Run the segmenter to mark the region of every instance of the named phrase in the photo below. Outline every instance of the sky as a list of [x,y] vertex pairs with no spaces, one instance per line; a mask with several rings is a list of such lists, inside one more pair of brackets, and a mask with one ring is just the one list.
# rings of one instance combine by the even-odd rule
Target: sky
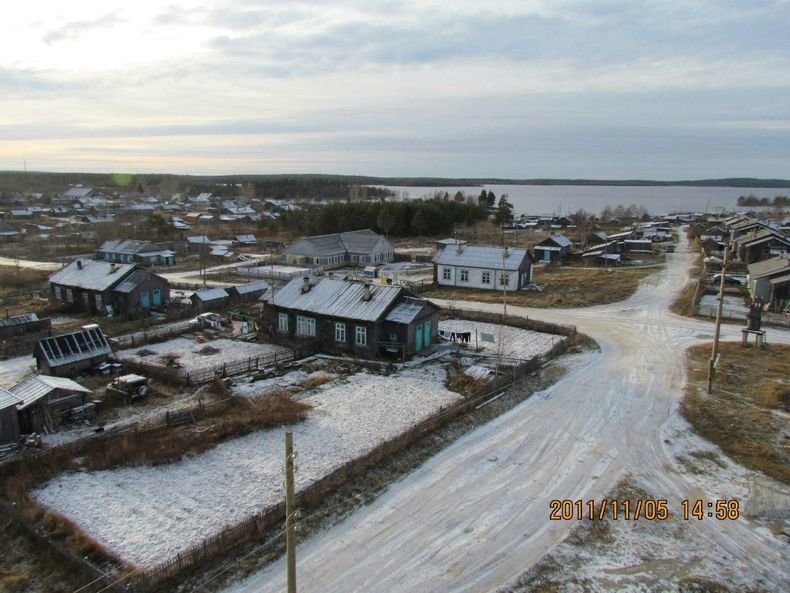
[[729,177],[790,178],[790,0],[521,0],[428,2],[424,1],[134,0],[29,0],[5,9],[0,24],[0,170],[215,174],[325,173],[391,176],[630,179],[672,180]]

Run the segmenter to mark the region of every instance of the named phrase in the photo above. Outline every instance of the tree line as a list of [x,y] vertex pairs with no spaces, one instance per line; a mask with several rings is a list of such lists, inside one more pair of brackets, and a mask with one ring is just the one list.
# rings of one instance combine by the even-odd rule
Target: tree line
[[765,197],[760,198],[752,194],[745,196],[740,196],[737,201],[737,206],[746,206],[750,207],[761,206],[776,206],[785,207],[790,206],[790,197],[786,196],[776,196],[772,199]]

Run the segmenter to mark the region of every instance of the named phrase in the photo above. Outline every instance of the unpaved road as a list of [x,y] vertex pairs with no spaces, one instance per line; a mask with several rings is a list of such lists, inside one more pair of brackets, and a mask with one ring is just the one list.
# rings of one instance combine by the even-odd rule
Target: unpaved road
[[[667,311],[673,296],[684,285],[691,256],[683,242],[665,270],[648,278],[632,298],[617,304],[577,310],[531,310],[509,307],[507,312],[575,325],[598,341],[602,350],[549,389],[456,442],[344,521],[297,546],[300,593],[344,593],[380,591],[390,593],[479,593],[493,590],[522,573],[571,530],[575,523],[548,521],[549,499],[601,499],[627,471],[639,476],[657,498],[669,498],[672,511],[679,513],[681,499],[696,485],[682,473],[664,449],[661,430],[679,400],[684,382],[684,351],[689,345],[713,339],[713,324],[679,317]],[[698,528],[709,531],[711,549],[699,551],[703,557],[721,547],[743,560],[747,570],[763,578],[768,590],[790,590],[790,569],[787,563],[788,546],[745,520],[730,522],[701,521]],[[285,591],[283,560],[227,589],[235,593]],[[769,329],[770,342],[790,342],[790,333]],[[740,339],[739,327],[724,326],[723,339]],[[501,306],[465,302],[466,306],[501,311]]]

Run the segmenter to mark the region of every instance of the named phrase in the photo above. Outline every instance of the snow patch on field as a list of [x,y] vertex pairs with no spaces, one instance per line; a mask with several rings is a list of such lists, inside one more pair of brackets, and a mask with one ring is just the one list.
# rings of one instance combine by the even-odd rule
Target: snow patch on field
[[[261,431],[224,443],[203,454],[166,466],[123,468],[109,471],[72,473],[60,476],[35,493],[41,503],[73,520],[81,529],[127,561],[140,566],[152,566],[198,543],[229,525],[235,524],[282,499],[283,429]],[[458,395],[443,388],[445,372],[438,364],[418,369],[409,369],[388,377],[363,373],[351,376],[345,381],[324,385],[304,400],[313,406],[306,421],[291,427],[298,456],[297,489],[303,488],[347,462],[364,454],[458,399]]]
[[[177,362],[187,371],[221,365],[224,362],[235,361],[243,359],[269,356],[276,353],[284,354],[290,352],[287,348],[270,344],[263,344],[238,340],[222,339],[213,340],[198,344],[193,338],[179,337],[163,342],[119,351],[117,354],[120,359],[126,359],[153,364],[162,364],[161,356],[172,353],[178,354]],[[212,354],[204,354],[198,353],[208,346],[220,351]],[[137,353],[144,350],[155,352],[145,356],[141,356]]]
[[[469,347],[475,349],[475,332],[477,332],[477,344],[486,354],[496,354],[500,339],[503,343],[502,354],[509,357],[528,359],[546,352],[555,344],[563,339],[563,336],[539,332],[501,325],[463,320],[441,320],[439,324],[439,331],[460,333],[468,332],[472,334]],[[483,341],[481,334],[484,333],[492,335],[495,341],[494,343]]]

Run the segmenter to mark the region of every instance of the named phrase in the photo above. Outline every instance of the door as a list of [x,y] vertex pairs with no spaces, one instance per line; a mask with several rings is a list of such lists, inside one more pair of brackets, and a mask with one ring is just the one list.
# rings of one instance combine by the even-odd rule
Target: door
[[423,328],[422,324],[418,324],[416,328],[415,337],[415,351],[418,352],[422,350],[423,346]]
[[141,307],[145,309],[149,308],[149,295],[147,291],[140,293],[140,303]]
[[431,334],[431,324],[430,320],[425,321],[423,326],[424,332],[424,337],[423,341],[425,347],[429,347],[432,343]]
[[543,253],[543,261],[546,262],[550,262],[551,260],[551,252],[548,250],[544,250]]
[[161,306],[161,293],[159,289],[156,289],[152,291],[152,297],[153,307],[157,307]]

